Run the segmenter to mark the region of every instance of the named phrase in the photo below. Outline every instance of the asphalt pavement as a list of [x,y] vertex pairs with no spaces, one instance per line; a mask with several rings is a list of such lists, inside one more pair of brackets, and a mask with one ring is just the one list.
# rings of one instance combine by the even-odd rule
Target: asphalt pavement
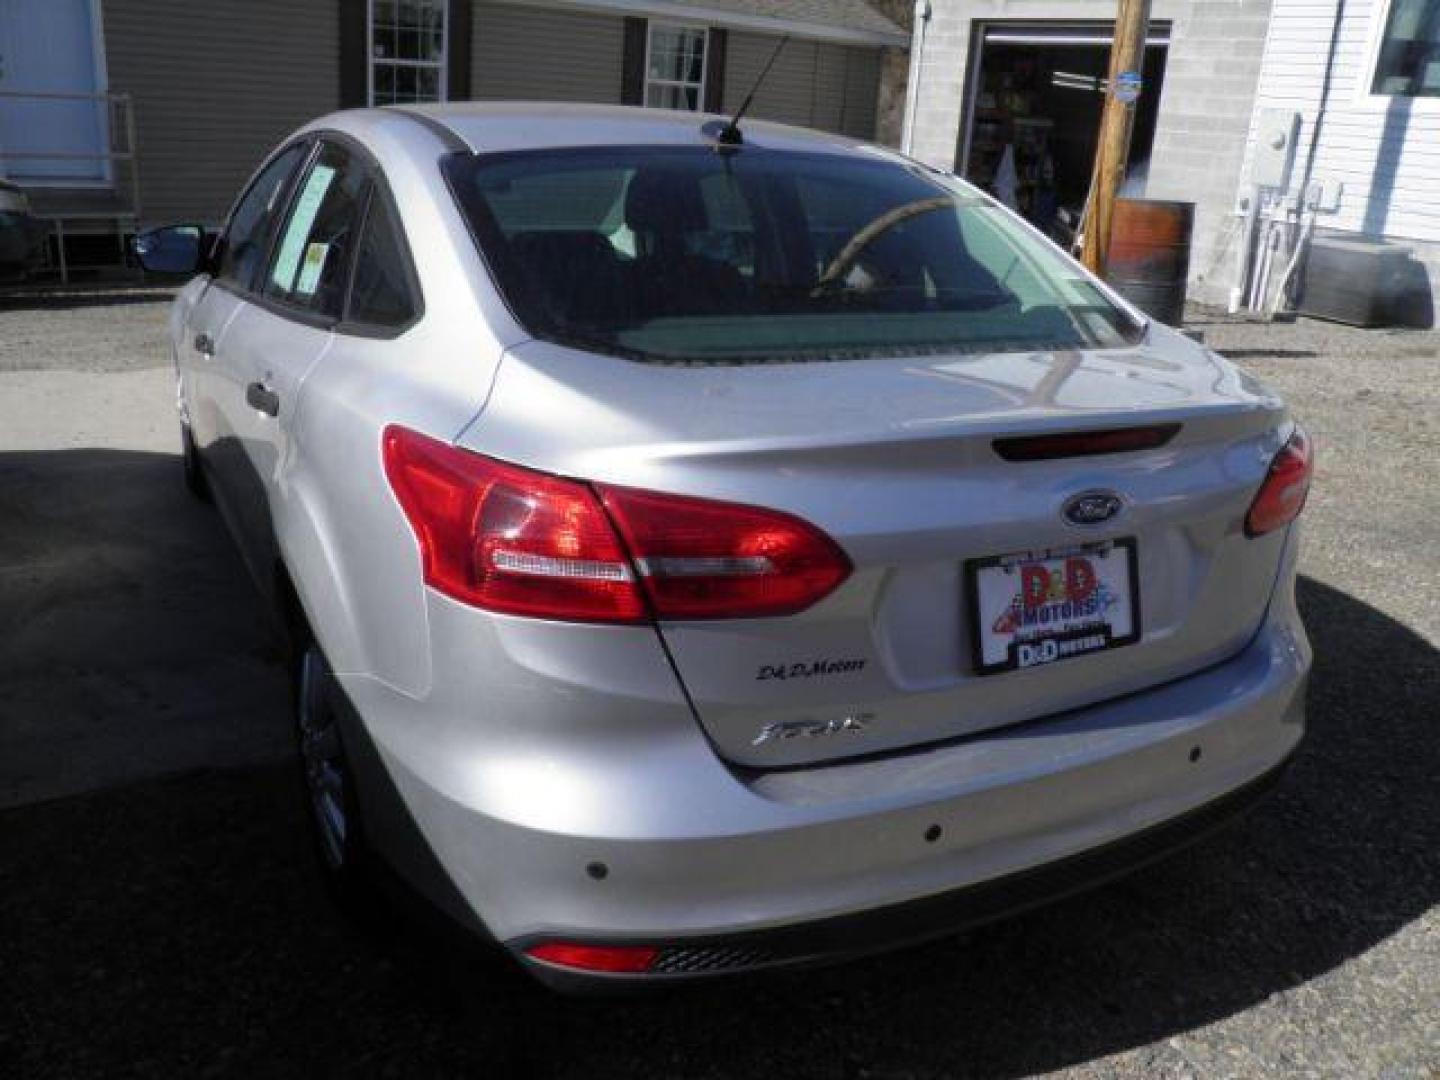
[[259,604],[214,512],[187,499],[180,484],[162,294],[133,293],[0,303],[0,974],[0,1077],[100,1076],[869,1077],[1381,1077],[1391,1080],[1440,1077],[1440,390],[1440,333],[1363,332],[1317,323],[1253,325],[1195,313],[1210,342],[1285,393],[1319,446],[1319,476],[1307,515],[1300,598],[1316,650],[1308,740],[1274,797],[1238,824],[1182,854],[1093,892],[920,949],[840,967],[621,1000],[558,1000],[403,912],[368,922],[339,918],[314,868],[288,747],[285,683]]

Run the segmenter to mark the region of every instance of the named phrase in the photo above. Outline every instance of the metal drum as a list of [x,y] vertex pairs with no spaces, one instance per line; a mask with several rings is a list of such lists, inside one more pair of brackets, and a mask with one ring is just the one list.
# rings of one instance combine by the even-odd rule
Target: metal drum
[[1194,215],[1194,203],[1121,198],[1115,204],[1106,278],[1115,289],[1148,315],[1165,324],[1178,326],[1183,322]]

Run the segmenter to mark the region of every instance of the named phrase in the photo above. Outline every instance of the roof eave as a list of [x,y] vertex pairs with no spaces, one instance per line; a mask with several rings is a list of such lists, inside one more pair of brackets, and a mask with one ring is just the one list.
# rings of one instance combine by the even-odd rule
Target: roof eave
[[698,4],[672,2],[668,0],[502,0],[527,6],[564,7],[579,9],[607,11],[622,15],[663,17],[681,22],[704,23],[729,28],[776,34],[784,34],[831,43],[909,48],[910,37],[898,28],[893,32],[737,12]]

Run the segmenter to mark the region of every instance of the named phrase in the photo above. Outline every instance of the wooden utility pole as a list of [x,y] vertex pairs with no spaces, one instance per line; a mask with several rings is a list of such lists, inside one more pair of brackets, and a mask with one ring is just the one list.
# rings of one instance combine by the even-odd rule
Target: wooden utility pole
[[1151,0],[1118,0],[1116,27],[1110,55],[1108,88],[1098,140],[1090,195],[1085,216],[1081,260],[1093,272],[1104,275],[1108,258],[1115,200],[1124,181],[1136,101],[1144,89],[1141,83]]

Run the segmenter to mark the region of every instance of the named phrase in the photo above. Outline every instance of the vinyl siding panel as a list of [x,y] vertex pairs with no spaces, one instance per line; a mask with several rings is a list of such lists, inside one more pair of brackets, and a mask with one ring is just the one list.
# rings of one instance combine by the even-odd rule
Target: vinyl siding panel
[[[1366,92],[1372,72],[1369,50],[1374,21],[1383,15],[1384,0],[1348,0],[1340,30],[1324,120],[1315,153],[1312,181],[1333,181],[1345,184],[1338,213],[1321,215],[1318,223],[1322,228],[1434,242],[1440,240],[1440,212],[1435,195],[1440,191],[1440,101],[1370,98]],[[1336,5],[1305,0],[1274,0],[1274,18],[1257,94],[1256,109],[1274,108],[1298,111],[1303,118],[1291,188],[1298,189],[1316,128],[1315,119],[1322,99]]]
[[882,50],[862,47],[826,45],[822,47],[842,54],[843,113],[832,130],[860,138],[871,139],[876,137],[882,61]]
[[623,53],[623,17],[527,7],[484,1],[475,3],[472,27],[472,96],[477,99],[564,101],[614,104],[620,102]]
[[[880,49],[807,41],[791,38],[756,96],[750,114],[756,117],[869,139],[874,137],[880,64]],[[736,110],[756,81],[780,39],[769,35],[732,31],[729,38],[723,99],[725,112]]]
[[293,128],[338,106],[338,3],[334,0],[195,0],[179,4],[165,0],[103,0],[102,13],[110,89],[133,97],[141,179],[140,194],[142,220],[149,222],[187,221],[218,222],[260,160]]

